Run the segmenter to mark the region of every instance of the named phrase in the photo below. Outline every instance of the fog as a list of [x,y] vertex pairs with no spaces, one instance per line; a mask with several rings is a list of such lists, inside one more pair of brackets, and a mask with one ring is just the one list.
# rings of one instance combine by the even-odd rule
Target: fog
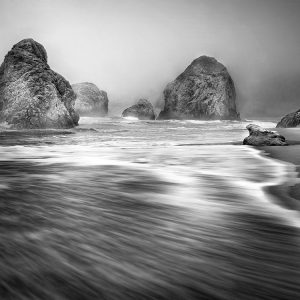
[[300,38],[299,34],[300,22],[300,1],[294,0],[197,0],[121,0],[100,1],[52,0],[0,0],[0,61],[14,44],[22,39],[31,37],[45,46],[51,68],[61,74],[72,83],[87,81],[95,83],[98,87],[108,92],[111,111],[117,113],[141,97],[146,97],[154,104],[161,105],[161,94],[166,84],[171,81],[185,69],[192,60],[202,55],[214,56],[227,67],[235,83],[238,97],[237,102],[242,117],[278,117],[296,109],[300,108]]

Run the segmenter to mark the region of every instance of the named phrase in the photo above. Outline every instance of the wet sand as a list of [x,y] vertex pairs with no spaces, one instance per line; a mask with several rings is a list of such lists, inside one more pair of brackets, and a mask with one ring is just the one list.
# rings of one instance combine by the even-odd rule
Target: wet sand
[[259,149],[265,151],[267,156],[295,165],[295,172],[298,173],[298,182],[294,183],[290,183],[290,186],[286,184],[278,186],[272,187],[268,190],[279,199],[282,203],[287,208],[300,210],[300,128],[286,128],[282,129],[276,129],[276,131],[283,135],[290,145],[285,147],[275,146],[271,146],[259,147]]

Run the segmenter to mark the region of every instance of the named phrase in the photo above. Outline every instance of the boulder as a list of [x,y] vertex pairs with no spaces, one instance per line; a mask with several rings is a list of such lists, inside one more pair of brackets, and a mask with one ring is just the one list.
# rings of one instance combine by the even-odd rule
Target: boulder
[[21,129],[25,128],[29,129],[40,128],[70,128],[78,125],[79,117],[74,108],[76,96],[69,83],[64,77],[50,69],[47,63],[47,54],[45,48],[40,44],[32,39],[24,39],[15,45],[6,55],[4,61],[0,67],[0,122],[4,122],[12,127]]
[[141,120],[155,120],[155,115],[154,110],[152,105],[148,100],[144,99],[140,99],[136,104],[124,110],[122,114],[122,117],[135,117]]
[[300,108],[298,111],[291,113],[282,118],[280,122],[278,123],[276,127],[279,128],[284,128],[295,127],[300,126]]
[[108,111],[108,98],[106,92],[99,89],[95,84],[87,82],[74,84],[73,83],[72,87],[77,96],[75,104],[75,111],[81,116],[103,116],[107,115]]
[[281,135],[276,132],[267,130],[257,125],[253,124],[249,124],[246,128],[247,128],[249,132],[249,136],[244,139],[243,143],[244,145],[263,146],[287,146],[288,144],[285,140],[285,138]]
[[239,119],[239,114],[236,108],[236,95],[234,83],[226,68],[214,58],[205,56],[201,56],[192,62],[183,73],[178,76],[174,81],[168,84],[164,91],[164,108],[159,115],[158,119],[202,119],[206,120],[217,119]]

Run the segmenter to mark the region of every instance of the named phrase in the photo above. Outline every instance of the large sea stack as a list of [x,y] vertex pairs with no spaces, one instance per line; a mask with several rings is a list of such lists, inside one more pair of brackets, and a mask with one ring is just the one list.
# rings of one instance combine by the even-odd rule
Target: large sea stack
[[168,84],[164,91],[164,108],[159,115],[159,119],[201,119],[205,120],[218,119],[228,119],[232,120],[239,119],[239,115],[236,108],[236,94],[233,81],[224,65],[220,63],[214,58],[205,56],[201,56],[192,62],[183,73],[178,76],[174,81]]
[[74,108],[76,96],[69,82],[62,76],[51,70],[47,62],[47,54],[45,48],[40,44],[32,39],[24,39],[18,43],[9,51],[0,67],[0,122],[4,122],[14,128],[22,129],[57,128],[70,128],[78,125],[79,117]]
[[80,116],[103,116],[107,115],[108,109],[108,98],[106,92],[99,89],[95,84],[87,82],[81,83],[73,84],[72,87],[77,96],[75,104],[75,108],[76,112],[78,112]]
[[122,114],[122,117],[133,117],[137,118],[141,120],[153,120],[155,119],[155,115],[153,107],[151,103],[146,99],[140,99],[136,104],[124,110]]
[[296,127],[300,126],[300,108],[298,111],[291,113],[282,118],[280,122],[278,123],[276,127],[279,128],[283,128]]

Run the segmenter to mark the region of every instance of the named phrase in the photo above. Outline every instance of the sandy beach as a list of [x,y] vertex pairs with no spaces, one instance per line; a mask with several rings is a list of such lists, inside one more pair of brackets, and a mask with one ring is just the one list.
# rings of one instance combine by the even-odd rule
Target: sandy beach
[[273,158],[295,165],[295,170],[298,174],[299,182],[290,186],[288,185],[283,185],[270,188],[270,192],[280,199],[281,204],[291,209],[295,209],[300,210],[300,128],[279,128],[275,130],[283,135],[286,139],[290,146],[282,147],[270,146],[260,147],[258,149],[265,151],[267,155]]

